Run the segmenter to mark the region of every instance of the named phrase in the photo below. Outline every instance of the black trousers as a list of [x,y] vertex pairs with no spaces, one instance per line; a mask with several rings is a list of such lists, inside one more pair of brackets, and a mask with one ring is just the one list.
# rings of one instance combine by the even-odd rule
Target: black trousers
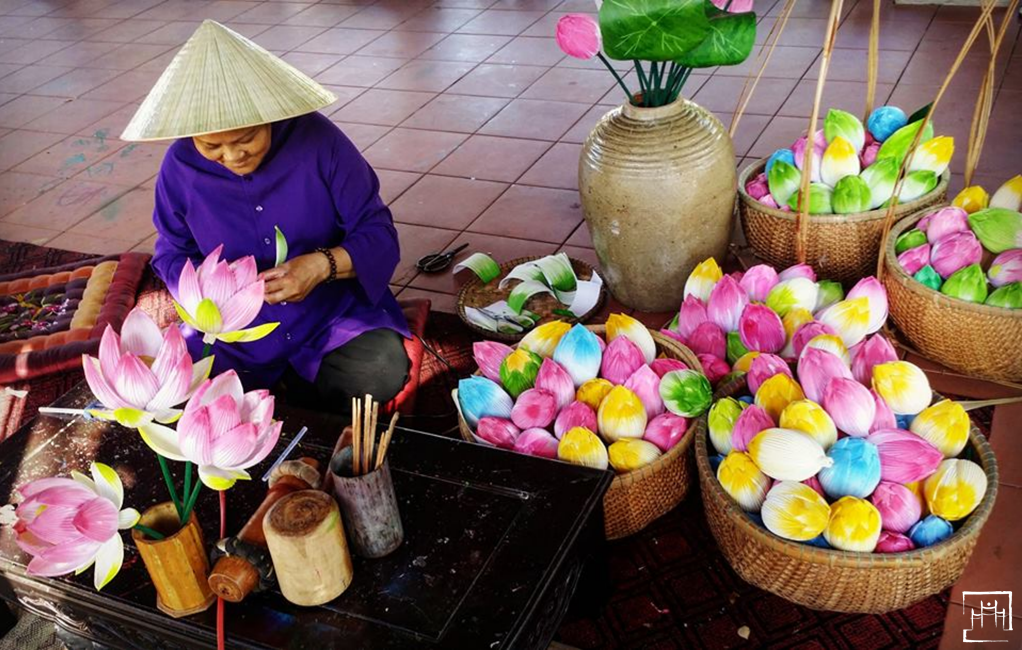
[[352,397],[361,398],[370,393],[376,401],[385,404],[395,397],[407,383],[410,361],[405,350],[403,337],[395,331],[387,329],[374,329],[366,332],[327,354],[323,359],[315,380],[311,383],[303,379],[289,366],[284,378],[285,398],[288,403],[303,408],[346,415],[350,415]]

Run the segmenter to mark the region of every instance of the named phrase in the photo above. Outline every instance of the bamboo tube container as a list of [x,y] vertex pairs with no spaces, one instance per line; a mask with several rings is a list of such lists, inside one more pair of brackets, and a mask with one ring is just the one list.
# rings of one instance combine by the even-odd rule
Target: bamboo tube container
[[266,514],[262,525],[280,590],[288,601],[301,606],[315,606],[324,604],[340,596],[351,583],[353,570],[338,506],[334,499],[326,493],[318,490],[302,490],[282,497]]

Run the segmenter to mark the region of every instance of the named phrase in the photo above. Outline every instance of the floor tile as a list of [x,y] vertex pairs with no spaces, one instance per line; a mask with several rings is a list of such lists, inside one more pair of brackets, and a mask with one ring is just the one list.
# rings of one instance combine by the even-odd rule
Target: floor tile
[[162,73],[168,67],[175,57],[179,49],[178,47],[169,47],[166,52],[138,66],[134,71],[141,72],[151,72]]
[[[731,114],[738,105],[741,94],[746,87],[745,80],[738,77],[715,76],[708,80],[693,97],[693,101],[712,111],[724,114]],[[762,79],[753,92],[745,110],[746,114],[752,114],[773,116],[785,102],[798,82],[793,79],[784,79],[776,78],[767,80]]]
[[[37,97],[41,100],[57,100],[60,104],[53,110],[37,112],[38,117],[27,123],[26,128],[33,130],[72,134],[78,133],[84,128],[114,112],[126,104],[122,102],[106,100],[77,99],[69,101],[63,98]],[[8,107],[0,107],[0,115]]]
[[571,235],[566,242],[566,245],[574,247],[593,248],[593,244],[590,232],[585,222],[583,222]]
[[70,178],[91,165],[109,156],[122,146],[122,143],[101,138],[72,135],[66,137],[59,142],[30,158],[16,167],[14,171],[33,173],[66,178]]
[[567,239],[582,221],[582,215],[578,194],[574,191],[523,186],[513,186],[503,195],[469,227],[469,231],[511,237],[528,237],[535,240],[561,244]]
[[77,68],[32,90],[32,94],[70,98],[76,98],[100,86],[123,73],[119,70],[88,68]]
[[434,168],[433,172],[438,174],[507,182],[513,182],[534,164],[550,146],[547,142],[477,135],[473,135],[441,163]]
[[[827,81],[854,81],[865,82],[867,78],[868,67],[867,60],[868,51],[860,49],[835,49],[827,74]],[[892,50],[880,51],[879,59],[878,82],[883,83],[897,83],[912,56],[911,52]],[[806,74],[806,79],[817,79],[820,63],[818,59]]]
[[393,5],[388,7],[378,6],[366,8],[343,21],[341,26],[364,29],[379,29],[388,30],[395,27],[411,17],[420,10],[422,6],[409,6]]
[[433,93],[416,92],[380,89],[372,88],[339,110],[332,114],[332,118],[339,121],[390,126],[398,125],[435,97]]
[[554,67],[547,72],[521,95],[524,98],[574,102],[591,104],[596,102],[616,86],[616,82],[607,71],[573,69]]
[[[0,127],[13,128],[19,128],[38,118],[60,107],[65,102],[64,98],[29,95],[20,95],[15,99],[0,105]],[[47,129],[35,129],[39,130],[49,130]]]
[[282,25],[275,25],[258,35],[254,40],[262,47],[272,50],[289,50],[298,48],[304,43],[324,32],[326,27],[312,26]]
[[19,93],[25,93],[69,72],[71,68],[65,67],[47,66],[35,64],[27,66],[0,79],[0,92]]
[[134,41],[145,43],[171,45],[178,46],[184,43],[195,31],[198,27],[200,23],[188,21],[176,21],[167,23],[162,26],[139,37]]
[[[71,42],[63,41],[41,40],[30,41],[26,40],[18,46],[0,53],[0,62],[21,64],[26,65],[37,63],[38,61],[72,45]],[[10,40],[14,42],[15,38]]]
[[566,142],[580,144],[584,142],[598,121],[613,108],[601,105],[598,105],[591,108],[561,137],[561,141]]
[[4,36],[9,36],[28,39],[40,39],[50,34],[75,23],[75,19],[48,17],[40,17],[30,22],[19,25],[11,29],[5,30]]
[[365,152],[367,160],[375,167],[400,171],[425,172],[452,152],[467,137],[460,134],[402,128],[396,128]]
[[420,289],[415,287],[407,287],[400,292],[399,297],[401,300],[422,299],[426,299],[430,300],[430,307],[431,311],[450,313],[457,313],[457,304],[456,297],[452,295]]
[[1022,488],[1022,447],[1019,443],[1018,434],[1018,423],[1022,421],[1022,403],[995,406],[991,430],[990,442],[997,457],[1001,482],[1015,487]]
[[0,170],[5,170],[28,159],[49,147],[64,137],[58,134],[21,130],[17,130],[0,137]]
[[[895,20],[881,20],[880,38],[879,42],[881,50],[900,50],[913,51],[919,43],[928,25],[926,20]],[[847,19],[840,27],[835,42],[837,48],[868,48],[870,26],[868,19],[856,22]],[[894,8],[893,4],[885,6],[889,9]],[[822,35],[818,40],[822,45]]]
[[130,252],[138,252],[145,253],[150,255],[154,254],[155,243],[157,238],[157,234],[153,234],[134,246]]
[[[789,148],[793,142],[806,133],[808,126],[808,119],[799,117],[786,117],[778,116],[769,122],[749,150],[744,154],[758,158],[767,157],[779,148]],[[740,128],[750,116],[744,116],[740,124]]]
[[506,106],[509,100],[501,98],[481,97],[447,94],[442,94],[418,111],[402,124],[402,126],[433,130],[473,133]]
[[64,250],[101,255],[108,255],[126,252],[132,249],[141,240],[124,240],[107,237],[98,237],[78,232],[64,232],[48,242],[47,246]]
[[376,87],[399,90],[442,92],[456,82],[473,69],[475,64],[467,62],[460,62],[421,60],[413,60],[378,83]]
[[325,84],[330,84],[369,87],[374,85],[401,67],[407,62],[403,59],[355,56],[350,56],[316,76],[316,80]]
[[553,66],[566,56],[557,44],[554,38],[537,38],[520,36],[515,38],[486,60],[490,63],[549,66]]
[[428,7],[395,27],[395,31],[417,31],[449,33],[454,31],[482,12],[477,9],[450,7]]
[[358,51],[358,55],[369,56],[379,56],[411,59],[421,54],[444,39],[446,34],[427,32],[389,32],[376,39]]
[[[820,117],[824,117],[828,108],[838,108],[854,114],[860,114],[864,111],[867,84],[863,82],[827,80],[824,87],[821,105]],[[781,116],[808,118],[811,114],[817,81],[807,79],[798,83],[787,100],[777,113]],[[876,105],[886,104],[893,88],[892,84],[878,83],[876,90]],[[808,127],[808,119],[805,120]]]
[[[777,45],[763,74],[763,79],[772,78],[800,79],[818,57],[820,50],[819,46],[807,47]],[[758,45],[747,60],[741,64],[733,66],[721,66],[715,69],[714,76],[728,76],[744,78],[757,73],[762,65],[763,58],[759,58],[760,49]]]
[[84,220],[70,228],[68,232],[83,234],[96,237],[138,242],[154,233],[155,229],[153,223],[154,193],[146,189],[135,189],[108,204]]
[[401,251],[401,259],[391,279],[392,283],[404,285],[411,281],[418,272],[416,268],[416,261],[426,255],[442,251],[459,235],[458,231],[425,226],[402,223],[396,223]]
[[129,43],[155,31],[165,25],[165,21],[132,19],[124,21],[113,26],[91,35],[88,40],[95,41],[122,43]]
[[535,100],[531,99],[517,99],[512,102],[480,129],[480,133],[491,135],[500,135],[512,137],[557,140],[567,132],[590,108],[587,104]]
[[337,101],[321,110],[321,112],[328,115],[338,110],[352,101],[366,91],[365,88],[346,86],[342,86],[323,84],[323,86],[333,93],[337,97]]
[[[549,68],[534,66],[520,66],[489,64],[481,64],[450,88],[450,92],[457,94],[513,98],[519,95],[546,72]],[[0,80],[1,87],[4,80]]]
[[81,181],[72,179],[61,184],[4,217],[2,221],[64,231],[103,207],[126,192],[126,188],[98,183]]
[[[900,83],[921,84],[929,84],[934,86],[933,95],[942,83],[959,53],[959,48],[943,50],[916,51],[906,67]],[[976,53],[965,57],[952,82],[967,88],[974,94],[980,85],[982,76],[987,70],[989,59],[989,53]],[[1005,70],[1003,64],[998,72]],[[1008,61],[1006,56],[1003,60]]]
[[1022,565],[1022,544],[1018,543],[1022,530],[1022,519],[1017,514],[1022,511],[1022,488],[1000,484],[993,511],[983,528],[969,563],[963,575],[953,587],[951,598],[952,602],[962,603],[962,591],[1003,591],[1022,592],[1022,573],[1016,569]]
[[508,35],[514,36],[519,34],[542,17],[545,12],[541,11],[508,11],[488,9],[458,29],[459,33],[489,34]]
[[[780,118],[770,118],[765,116],[751,115],[744,115],[740,119],[738,128],[732,139],[735,153],[738,157],[749,155],[752,148],[769,123]],[[720,115],[721,122],[726,128],[730,129],[731,115]]]
[[578,178],[579,158],[582,149],[581,145],[561,142],[556,144],[551,148],[518,180],[519,184],[574,190],[578,190]]
[[129,143],[114,153],[91,165],[77,175],[78,179],[107,183],[129,187],[133,187],[157,175],[170,144],[160,142],[150,143]]
[[565,245],[560,248],[557,252],[564,252],[572,258],[586,262],[595,268],[599,269],[599,261],[594,249],[589,248]]
[[38,61],[39,64],[56,66],[75,67],[85,63],[89,63],[118,47],[115,43],[82,41],[73,44],[54,53]]
[[120,21],[113,19],[85,18],[76,18],[70,23],[51,31],[48,31],[45,36],[47,39],[64,40],[70,40],[74,41],[87,38],[92,35],[115,25]]
[[0,240],[29,243],[41,246],[58,235],[59,231],[35,227],[21,224],[9,223],[0,220]]
[[344,5],[326,4],[314,4],[306,9],[287,18],[282,24],[321,27],[332,27],[358,12],[358,8]]
[[509,36],[490,35],[452,34],[422,54],[419,58],[433,60],[479,62],[483,61],[511,40]]
[[392,127],[388,126],[354,123],[341,122],[336,120],[336,115],[330,117],[341,130],[356,146],[360,151],[364,151],[390,131]]
[[583,11],[596,18],[594,3],[589,3],[584,10],[573,11],[559,8],[546,14],[539,20],[533,23],[529,28],[522,32],[521,36],[540,37],[552,37],[555,35],[557,22],[567,13],[579,13]]
[[144,70],[136,69],[121,74],[110,81],[91,90],[84,94],[85,98],[127,101],[131,102],[140,101],[146,96],[162,73],[162,70]]
[[140,43],[129,43],[121,45],[116,45],[114,50],[89,62],[90,67],[99,68],[105,68],[125,71],[133,69],[169,51],[168,46]]
[[19,208],[59,184],[61,180],[53,177],[9,171],[0,173],[0,218]]
[[380,169],[375,171],[380,181],[380,195],[384,202],[388,204],[394,201],[399,197],[422,176],[416,173]]
[[89,125],[84,127],[77,132],[80,135],[99,138],[118,138],[139,107],[138,104],[133,103],[125,105],[113,112]]
[[492,9],[499,10],[512,10],[519,11],[524,10],[545,11],[549,11],[556,8],[560,9],[559,5],[561,5],[563,0],[497,0],[491,6]]
[[343,58],[343,55],[306,52],[296,51],[285,53],[281,58],[307,75],[312,76],[316,75],[337,63]]
[[467,227],[507,189],[507,184],[482,180],[431,175],[425,176],[391,205],[396,220],[401,222],[443,228],[460,231]]
[[284,2],[264,2],[241,14],[234,17],[234,21],[246,23],[269,24],[275,25],[310,8],[310,4]]

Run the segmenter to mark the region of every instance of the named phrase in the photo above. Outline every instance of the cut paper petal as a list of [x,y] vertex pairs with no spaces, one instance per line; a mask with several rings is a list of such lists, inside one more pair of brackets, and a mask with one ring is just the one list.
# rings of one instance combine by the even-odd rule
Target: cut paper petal
[[608,451],[609,462],[613,469],[619,473],[630,472],[650,464],[661,455],[660,449],[652,443],[641,439],[623,439],[615,442],[609,446]]
[[477,252],[455,265],[452,272],[457,273],[462,270],[467,269],[471,270],[483,283],[488,283],[496,278],[500,275],[500,268],[493,258],[484,253]]
[[551,321],[538,326],[525,335],[520,342],[518,346],[545,358],[551,357],[563,336],[571,329],[571,325],[562,321]]
[[742,410],[735,422],[731,432],[730,441],[734,451],[744,452],[748,450],[748,446],[752,439],[761,432],[774,427],[776,423],[761,407],[750,405]]
[[700,417],[710,406],[712,402],[712,389],[710,383],[706,377],[695,370],[688,369],[669,372],[662,377],[659,388],[661,397],[667,410],[677,415],[688,418]]
[[713,287],[723,276],[722,270],[714,258],[711,257],[698,264],[687,279],[683,293],[684,298],[692,295],[704,302],[708,300]]
[[765,500],[771,485],[771,479],[762,472],[748,454],[740,452],[732,452],[726,456],[717,470],[717,478],[725,492],[746,512],[759,512]]
[[651,363],[656,357],[656,345],[648,329],[638,320],[630,316],[618,313],[610,315],[606,322],[608,344],[620,337],[625,337],[635,344],[642,353],[646,364]]
[[547,293],[553,295],[554,292],[544,284],[537,282],[528,281],[517,284],[510,293],[507,301],[509,308],[517,314],[521,313],[526,302],[533,296],[540,293]]
[[870,434],[867,439],[877,447],[880,459],[882,480],[897,483],[910,483],[923,480],[934,472],[944,458],[943,454],[926,440],[910,432],[898,429],[883,429]]
[[554,291],[558,300],[567,305],[571,305],[574,299],[577,288],[578,280],[573,268],[571,260],[564,252],[544,257],[534,262],[542,272],[546,280],[546,284]]
[[545,278],[541,269],[532,260],[515,266],[508,274],[504,276],[498,284],[498,289],[504,289],[509,286],[512,280],[518,280],[524,282],[530,281],[535,282],[544,282]]
[[749,442],[748,453],[753,462],[768,476],[778,480],[803,481],[815,475],[823,469],[832,465],[834,461],[828,457],[817,441],[801,432],[778,428],[771,428],[759,433]]
[[596,307],[600,300],[603,285],[603,281],[597,273],[593,272],[592,280],[580,280],[577,284],[577,289],[568,310],[580,319]]

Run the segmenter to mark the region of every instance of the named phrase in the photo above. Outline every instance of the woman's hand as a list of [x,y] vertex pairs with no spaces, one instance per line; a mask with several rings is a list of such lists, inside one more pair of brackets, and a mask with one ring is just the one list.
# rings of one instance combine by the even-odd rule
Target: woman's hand
[[259,277],[265,281],[265,301],[270,304],[302,301],[318,285],[327,279],[330,273],[329,263],[324,255],[317,252],[296,257],[276,267],[260,273]]

